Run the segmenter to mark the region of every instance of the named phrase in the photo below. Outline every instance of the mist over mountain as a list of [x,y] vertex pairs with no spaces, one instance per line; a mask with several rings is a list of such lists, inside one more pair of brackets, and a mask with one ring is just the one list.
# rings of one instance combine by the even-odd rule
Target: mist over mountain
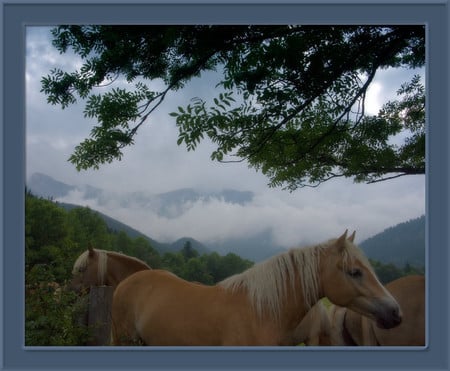
[[77,190],[75,186],[68,185],[62,182],[58,181],[47,175],[40,173],[33,173],[27,183],[28,188],[35,194],[45,198],[56,198],[63,197],[67,195],[72,191]]
[[33,194],[46,198],[61,199],[70,198],[73,194],[81,200],[94,200],[96,204],[102,206],[112,202],[116,203],[120,208],[146,208],[154,212],[159,216],[167,218],[176,218],[182,215],[186,212],[197,202],[209,202],[213,200],[220,200],[229,204],[245,205],[253,200],[254,194],[249,191],[241,191],[229,189],[225,189],[217,192],[202,192],[189,188],[184,188],[164,193],[154,194],[147,192],[132,192],[116,193],[110,192],[88,185],[81,185],[77,186],[65,184],[47,175],[40,173],[34,173],[30,178],[27,185]]
[[274,255],[285,251],[286,249],[273,243],[272,234],[271,229],[267,229],[259,233],[246,237],[235,238],[231,237],[220,241],[210,242],[208,245],[210,249],[218,252],[221,254],[225,254],[229,252],[235,253],[245,259],[256,261],[262,261]]
[[162,253],[169,251],[179,251],[188,240],[200,254],[216,251],[222,254],[233,252],[245,258],[255,261],[260,261],[282,250],[279,246],[273,244],[269,231],[253,234],[249,237],[239,238],[232,237],[224,238],[208,243],[201,242],[190,236],[174,236],[171,241],[160,242],[150,234],[139,231],[128,222],[124,223],[108,215],[103,211],[98,211],[97,207],[116,205],[118,210],[129,210],[140,214],[145,209],[149,216],[154,214],[163,220],[174,220],[182,217],[189,212],[195,212],[195,208],[200,204],[214,209],[211,205],[219,204],[244,207],[254,199],[254,192],[229,189],[213,192],[204,192],[189,188],[184,188],[164,193],[154,194],[147,192],[135,192],[113,193],[88,185],[68,185],[45,174],[35,172],[30,178],[26,187],[35,195],[56,200],[65,209],[88,205],[92,209],[96,210],[112,230],[123,231],[132,237],[144,237],[149,240],[154,247]]
[[[304,240],[289,246],[275,242],[273,225],[256,225],[253,220],[256,215],[267,211],[267,205],[255,207],[255,196],[253,192],[228,189],[214,192],[204,192],[190,188],[184,188],[164,193],[154,194],[147,192],[133,192],[113,193],[88,185],[68,185],[44,174],[36,173],[29,178],[27,188],[35,195],[56,200],[62,207],[69,208],[88,205],[91,209],[98,211],[110,229],[124,232],[133,237],[141,236],[149,240],[154,248],[163,253],[169,251],[179,251],[187,241],[201,254],[215,251],[223,255],[232,252],[246,259],[258,262],[283,251],[288,247],[297,246],[311,243]],[[425,216],[390,227],[372,237],[358,243],[368,257],[386,263],[392,263],[400,267],[409,264],[423,267],[425,263]],[[214,216],[219,212],[226,217],[219,219],[221,234],[217,234]],[[162,229],[173,231],[163,241],[157,233]],[[197,237],[210,230],[212,238],[206,239]],[[280,222],[290,221],[283,214]],[[178,232],[184,230],[195,231],[191,233]],[[145,231],[139,225],[149,226]],[[283,235],[283,229],[277,233]]]

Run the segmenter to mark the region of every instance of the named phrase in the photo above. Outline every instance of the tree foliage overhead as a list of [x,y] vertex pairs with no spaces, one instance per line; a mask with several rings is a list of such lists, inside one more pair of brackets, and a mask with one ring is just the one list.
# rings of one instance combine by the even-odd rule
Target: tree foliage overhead
[[[69,160],[79,169],[98,168],[101,164],[122,158],[122,148],[131,144],[139,128],[163,101],[169,92],[182,89],[188,81],[207,70],[217,70],[222,76],[215,97],[193,97],[190,103],[171,113],[179,129],[178,145],[184,143],[192,151],[206,136],[217,146],[211,156],[216,161],[247,161],[249,165],[267,175],[272,186],[284,186],[292,190],[305,185],[317,185],[336,176],[352,177],[356,181],[372,182],[409,174],[423,174],[425,170],[425,97],[423,85],[418,75],[398,89],[398,100],[386,103],[377,116],[366,116],[364,108],[365,95],[378,70],[391,67],[415,68],[425,66],[425,29],[421,26],[60,26],[52,30],[54,46],[62,53],[72,50],[83,58],[84,63],[78,71],[68,72],[56,69],[42,79],[42,88],[51,103],[66,107],[80,98],[86,101],[84,114],[99,121],[87,139],[77,146]],[[127,89],[113,86],[120,76],[128,82]],[[392,138],[401,132],[405,138],[402,144],[393,144]],[[151,81],[163,82],[163,87],[158,91],[149,87]],[[110,87],[99,93],[97,87],[103,85]]]

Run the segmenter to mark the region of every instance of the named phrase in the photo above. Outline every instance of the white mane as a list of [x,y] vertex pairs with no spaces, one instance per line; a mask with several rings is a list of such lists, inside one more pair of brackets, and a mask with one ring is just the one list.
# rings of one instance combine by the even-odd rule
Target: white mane
[[[300,280],[307,311],[319,300],[319,267],[322,251],[335,243],[335,238],[321,244],[302,248],[295,248],[255,265],[242,273],[232,276],[218,283],[222,287],[235,291],[243,287],[247,292],[250,300],[253,304],[258,316],[262,316],[263,308],[268,308],[269,313],[278,320],[280,316],[280,305],[289,288],[295,297],[296,293],[294,287],[296,281]],[[352,265],[352,257],[357,257],[371,269],[368,260],[354,244],[345,240],[346,248],[342,250],[343,266]],[[291,287],[287,287],[287,281],[291,283]]]
[[[98,281],[100,286],[104,284],[104,280],[107,269],[108,254],[110,255],[122,257],[127,259],[131,259],[135,261],[148,267],[146,263],[137,258],[133,257],[117,252],[109,251],[98,249],[93,249],[98,255]],[[75,262],[73,267],[72,274],[77,274],[80,270],[84,270],[87,267],[89,254],[89,250],[87,250],[79,256]]]
[[[97,249],[93,249],[98,255],[98,285],[104,285],[104,279],[107,268],[107,251]],[[77,259],[74,264],[73,268],[72,273],[75,274],[85,269],[86,269],[88,263],[89,257],[89,250],[84,251]]]
[[295,283],[295,273],[297,272],[301,283],[306,305],[308,309],[319,300],[318,273],[320,254],[321,250],[325,248],[330,244],[331,240],[321,245],[310,247],[291,249],[284,253],[280,254],[254,266],[242,273],[230,277],[220,282],[219,285],[227,289],[236,290],[243,286],[247,291],[250,299],[253,304],[258,315],[261,316],[264,307],[267,307],[269,311],[275,318],[279,318],[280,314],[280,303],[282,299],[287,293],[286,283],[289,279],[293,290]]

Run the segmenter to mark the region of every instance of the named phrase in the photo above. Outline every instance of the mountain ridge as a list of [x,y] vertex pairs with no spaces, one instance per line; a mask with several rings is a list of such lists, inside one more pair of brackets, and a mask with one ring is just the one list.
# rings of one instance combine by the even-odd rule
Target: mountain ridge
[[214,200],[220,200],[232,204],[238,204],[244,206],[253,200],[254,193],[250,191],[243,191],[231,189],[223,189],[219,191],[211,192],[200,192],[192,188],[183,188],[161,193],[151,193],[140,191],[125,192],[121,194],[105,191],[99,188],[88,185],[76,186],[67,184],[57,180],[43,173],[33,173],[30,177],[27,183],[27,187],[35,194],[41,197],[55,199],[60,199],[69,196],[71,192],[79,192],[79,196],[83,200],[94,200],[101,206],[106,204],[109,200],[114,199],[121,207],[125,208],[134,207],[136,204],[147,208],[157,213],[157,215],[171,219],[180,216],[189,210],[195,203],[200,201],[207,202]]
[[[385,263],[391,263],[399,267],[403,267],[407,264],[414,266],[425,267],[425,215],[418,217],[385,229],[381,232],[363,241],[359,245],[366,255],[375,260]],[[391,253],[395,250],[395,254]]]
[[[104,219],[110,229],[118,231],[124,231],[132,237],[145,237],[160,253],[179,251],[187,241],[191,242],[192,247],[202,254],[215,251],[224,254],[232,252],[242,257],[256,262],[264,260],[286,249],[272,243],[270,230],[265,230],[255,235],[241,238],[235,238],[231,237],[223,241],[204,243],[191,237],[178,238],[172,242],[160,242],[126,224],[98,211],[94,210]],[[404,222],[388,228],[358,244],[369,258],[386,263],[392,263],[400,267],[409,264],[419,266],[425,266],[425,215],[416,220]],[[191,188],[184,188],[160,194],[156,199],[162,204],[158,205],[161,216],[172,218],[186,211],[192,203],[200,201],[208,202],[215,199],[230,202],[235,202],[244,205],[252,200],[254,195],[249,191],[223,190],[219,192],[202,193]],[[74,191],[82,192],[90,198],[95,197],[100,205],[106,194],[100,189],[92,186],[76,187],[58,181],[44,174],[30,177],[30,184],[26,187],[35,195],[46,198],[57,198]],[[137,202],[147,203],[155,203],[155,199],[148,198],[145,192],[131,192],[120,200],[122,208]],[[57,201],[64,208],[82,207],[81,206],[69,203]],[[414,246],[414,250],[408,250],[407,246]],[[164,203],[166,197],[170,202]],[[395,249],[396,255],[391,254]]]

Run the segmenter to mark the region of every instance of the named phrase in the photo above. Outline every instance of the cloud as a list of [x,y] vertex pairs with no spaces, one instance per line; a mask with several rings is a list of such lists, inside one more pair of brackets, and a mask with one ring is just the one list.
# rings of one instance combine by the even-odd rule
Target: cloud
[[[42,172],[69,184],[79,185],[88,184],[113,192],[121,193],[135,191],[158,193],[189,187],[204,190],[220,190],[226,188],[254,191],[254,201],[245,206],[227,204],[220,201],[196,203],[179,218],[167,219],[146,208],[125,209],[112,200],[102,206],[95,200],[83,200],[80,194],[73,193],[64,201],[81,202],[122,221],[156,239],[172,241],[183,236],[190,236],[206,242],[227,237],[250,236],[269,229],[275,242],[284,246],[318,242],[342,233],[346,228],[356,229],[358,240],[364,239],[390,226],[419,216],[425,212],[425,176],[411,176],[371,185],[353,184],[349,179],[337,179],[314,189],[304,188],[292,193],[267,187],[268,179],[245,164],[218,164],[209,160],[214,145],[206,140],[193,152],[187,152],[185,147],[176,145],[178,132],[173,119],[167,115],[179,105],[187,105],[192,97],[208,98],[216,95],[217,74],[213,72],[205,73],[201,79],[192,80],[184,89],[168,96],[167,100],[140,129],[133,147],[125,148],[123,159],[103,166],[98,170],[77,172],[67,160],[77,144],[89,135],[94,122],[84,118],[82,103],[64,109],[46,104],[46,98],[41,92],[40,79],[55,67],[71,70],[79,65],[80,61],[72,56],[60,55],[51,45],[48,29],[33,27],[27,30],[27,149],[27,174]],[[375,113],[384,102],[395,97],[395,91],[417,71],[391,69],[379,71],[369,91],[367,107],[369,113]]]
[[402,185],[388,197],[382,192],[392,187],[380,183],[367,190],[368,186],[350,187],[349,181],[342,181],[338,189],[336,184],[326,185],[323,190],[309,189],[297,194],[288,194],[275,190],[267,190],[257,193],[251,202],[244,205],[232,204],[219,199],[202,200],[186,205],[185,212],[177,217],[163,217],[150,207],[137,204],[124,208],[119,195],[115,198],[113,194],[102,198],[102,203],[94,199],[85,200],[82,192],[74,191],[60,201],[88,206],[130,225],[160,242],[172,242],[182,237],[192,237],[206,244],[221,242],[228,239],[250,238],[269,230],[274,244],[285,248],[320,242],[339,235],[346,229],[357,231],[357,240],[361,241],[393,225],[423,214],[424,188],[417,188],[413,178],[397,179]]

